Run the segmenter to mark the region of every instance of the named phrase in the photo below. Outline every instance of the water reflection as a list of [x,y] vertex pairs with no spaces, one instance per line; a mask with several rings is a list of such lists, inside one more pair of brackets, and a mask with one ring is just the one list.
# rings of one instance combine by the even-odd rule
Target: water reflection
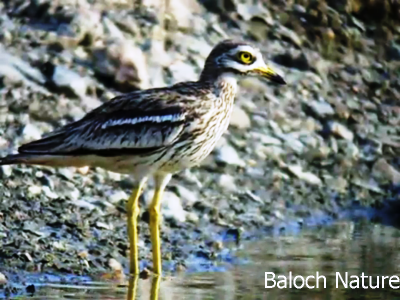
[[[336,286],[336,271],[344,277],[346,272],[350,275],[359,275],[363,272],[370,277],[400,275],[400,231],[392,227],[360,222],[341,222],[331,226],[302,231],[297,235],[288,234],[277,237],[265,237],[261,240],[245,243],[234,255],[240,258],[240,263],[226,266],[227,272],[188,272],[170,277],[156,277],[148,279],[139,279],[131,278],[128,285],[113,285],[93,282],[89,284],[72,286],[48,285],[38,288],[35,296],[17,299],[93,299],[104,300],[113,299],[144,300],[152,299],[173,300],[188,299],[192,300],[209,299],[225,300],[282,299],[400,299],[400,290],[387,287],[375,289],[357,289],[345,288],[342,283]],[[326,278],[326,287],[322,284],[312,289],[304,288],[300,289],[292,288],[281,289],[275,288],[265,289],[265,272],[273,272],[276,276],[289,274],[306,276],[315,275],[317,271]],[[311,279],[309,284],[316,284]]]
[[[127,295],[127,300],[133,300],[137,299],[138,285],[139,277],[137,276],[135,277],[131,277],[129,280],[128,290]],[[159,299],[159,292],[160,288],[161,276],[154,276],[151,281],[151,285],[150,294],[148,298],[145,299],[154,300]]]

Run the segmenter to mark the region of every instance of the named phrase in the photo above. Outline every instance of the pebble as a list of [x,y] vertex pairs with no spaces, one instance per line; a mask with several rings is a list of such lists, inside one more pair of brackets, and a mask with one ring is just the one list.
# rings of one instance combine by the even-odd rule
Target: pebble
[[85,96],[88,89],[88,84],[87,80],[80,75],[74,71],[64,66],[60,65],[53,65],[50,63],[45,63],[47,64],[46,68],[50,70],[46,70],[48,73],[49,79],[56,87],[69,92],[78,97],[82,98]]
[[114,191],[109,197],[109,202],[114,203],[112,204],[117,203],[121,201],[126,200],[129,198],[129,195],[125,192],[121,190],[117,191]]
[[232,126],[239,129],[247,129],[251,127],[251,122],[250,118],[246,112],[240,107],[236,105],[233,108],[233,109],[230,121],[230,126]]
[[193,204],[197,202],[199,197],[196,191],[192,190],[190,190],[187,188],[181,185],[177,185],[176,187],[177,191],[176,191],[182,202],[182,205],[185,207],[189,207],[193,206]]
[[58,197],[58,196],[55,192],[51,191],[49,187],[47,186],[42,186],[42,191],[44,192],[45,196],[51,199],[57,199]]
[[28,191],[28,195],[32,197],[35,196],[39,195],[42,191],[42,187],[40,186],[35,185],[31,185],[30,187],[29,185]]
[[32,123],[28,123],[24,128],[22,132],[22,134],[24,141],[31,141],[35,140],[40,139],[42,135],[40,130],[33,124]]
[[88,174],[90,168],[87,166],[83,166],[85,167],[81,167],[76,170],[82,175],[84,175]]
[[182,61],[177,61],[175,62],[169,66],[169,71],[171,72],[173,79],[173,83],[176,83],[186,81],[194,81],[198,79],[198,75],[196,71],[194,70],[193,66],[189,64]]
[[317,176],[314,174],[310,172],[305,172],[303,171],[301,166],[297,165],[292,165],[287,167],[290,172],[294,175],[300,179],[305,181],[308,183],[315,185],[321,185],[322,183],[321,179]]
[[236,150],[232,146],[228,144],[224,144],[216,150],[217,155],[216,156],[216,161],[222,163],[230,165],[234,165],[244,167],[245,163],[240,157]]
[[65,167],[67,168],[59,168],[58,170],[58,174],[62,176],[63,177],[68,180],[72,180],[74,176],[74,168],[69,168]]
[[0,170],[1,170],[0,174],[1,174],[3,178],[7,178],[11,176],[12,172],[12,167],[9,165],[2,165],[1,167],[0,165]]
[[186,211],[183,209],[181,200],[175,193],[168,191],[167,190],[164,194],[162,203],[161,207],[162,213],[165,219],[171,219],[178,222],[185,222],[186,218]]
[[5,275],[4,274],[0,272],[0,285],[3,285],[7,283],[7,279]]
[[217,183],[221,189],[222,189],[227,192],[233,192],[237,191],[237,187],[235,182],[235,178],[231,175],[227,174],[222,174],[218,176]]
[[333,108],[329,103],[325,102],[315,101],[311,101],[313,102],[309,103],[309,106],[311,109],[318,117],[323,118],[334,115],[335,112]]
[[281,140],[268,135],[257,132],[252,132],[249,134],[253,137],[252,138],[261,143],[265,145],[281,145],[282,143],[282,141]]
[[384,158],[379,158],[375,163],[372,168],[372,175],[380,182],[388,181],[392,184],[395,185],[399,185],[400,183],[400,172],[387,162]]
[[93,61],[96,71],[100,74],[114,78],[119,85],[134,88],[146,89],[150,87],[150,80],[147,68],[147,60],[142,50],[132,43],[125,40],[111,40],[105,45],[94,49],[93,54]]
[[329,125],[330,131],[336,135],[346,140],[352,141],[354,139],[354,135],[352,131],[351,131],[345,126],[344,125],[337,122],[330,122]]

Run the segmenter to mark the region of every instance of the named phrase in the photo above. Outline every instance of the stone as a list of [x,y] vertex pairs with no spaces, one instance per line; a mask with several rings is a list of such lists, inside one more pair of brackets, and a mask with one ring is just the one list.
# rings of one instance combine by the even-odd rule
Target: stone
[[7,279],[5,275],[4,274],[0,272],[0,285],[5,285],[7,283]]
[[41,186],[35,185],[31,185],[32,186],[29,186],[28,190],[28,194],[31,198],[32,197],[39,195],[42,191],[42,190]]
[[399,185],[400,183],[400,172],[387,162],[384,158],[379,158],[375,163],[372,168],[372,174],[374,178],[376,178],[379,182],[383,183],[385,182],[389,182],[394,185]]
[[176,191],[176,192],[180,198],[184,207],[189,207],[193,206],[193,204],[197,202],[199,197],[196,191],[190,190],[187,188],[181,185],[177,185],[176,187],[175,185]]
[[114,203],[112,204],[117,203],[121,201],[126,200],[129,198],[129,195],[125,192],[121,190],[117,191],[114,191],[109,197],[109,202]]
[[9,165],[3,165],[1,166],[0,167],[0,174],[3,178],[7,178],[11,176],[12,172],[12,167]]
[[182,61],[177,61],[175,62],[169,66],[169,71],[171,72],[173,79],[173,83],[177,83],[187,81],[195,81],[198,79],[198,75],[195,71],[192,65],[186,63]]
[[34,124],[30,123],[28,123],[24,128],[22,132],[22,135],[25,142],[36,140],[41,138],[42,135],[40,130]]
[[240,129],[247,129],[251,127],[251,122],[250,118],[246,112],[240,107],[236,105],[234,105],[230,121],[230,126]]
[[346,140],[352,141],[354,139],[354,135],[352,131],[350,130],[345,126],[344,125],[337,122],[330,122],[329,124],[329,128],[331,132],[335,134],[337,136],[342,138]]
[[305,172],[303,171],[301,166],[297,165],[290,165],[292,166],[287,166],[287,169],[294,175],[300,179],[305,181],[313,185],[321,185],[322,183],[321,179],[317,176],[314,174],[310,172]]
[[220,188],[227,192],[235,192],[237,191],[237,187],[235,182],[235,178],[232,176],[228,174],[222,174],[218,177],[217,181],[217,185],[218,184]]
[[171,219],[178,222],[185,222],[186,218],[186,211],[183,209],[181,200],[175,193],[168,191],[167,190],[164,194],[163,199],[161,206],[162,214],[163,215],[165,219]]
[[245,163],[240,157],[236,150],[232,146],[228,144],[224,144],[224,145],[216,149],[216,161],[222,163],[229,165],[234,165],[244,167]]
[[58,195],[54,192],[50,190],[49,186],[43,186],[42,189],[43,192],[46,197],[50,199],[57,199],[58,197]]
[[69,96],[75,96],[81,98],[85,97],[86,93],[88,89],[88,81],[76,72],[64,66],[60,65],[55,65],[50,62],[45,62],[41,67],[42,71],[48,80],[48,85],[55,90],[65,93]]
[[149,76],[147,69],[147,60],[142,50],[130,41],[116,39],[118,40],[108,40],[105,45],[94,48],[92,52],[93,63],[96,71],[103,76],[113,78],[120,88],[125,89],[139,88],[140,89],[146,89],[150,87]]
[[329,103],[325,102],[316,101],[312,101],[312,102],[308,104],[310,108],[318,117],[323,118],[334,115],[335,112],[333,108]]

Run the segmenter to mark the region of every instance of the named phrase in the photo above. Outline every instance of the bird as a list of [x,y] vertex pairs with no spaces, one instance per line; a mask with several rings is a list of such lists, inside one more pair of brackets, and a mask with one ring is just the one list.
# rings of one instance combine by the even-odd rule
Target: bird
[[21,145],[17,154],[11,154],[0,159],[0,165],[20,164],[59,167],[99,167],[113,172],[132,175],[135,185],[126,205],[127,217],[127,229],[129,241],[129,271],[132,276],[139,275],[137,219],[139,214],[139,198],[149,177],[154,179],[154,194],[148,208],[150,233],[152,249],[153,273],[157,276],[162,274],[160,235],[160,206],[165,189],[173,175],[185,169],[198,165],[214,148],[217,142],[228,127],[240,78],[248,76],[257,76],[282,85],[286,84],[284,77],[267,65],[260,49],[247,42],[239,40],[227,39],[216,44],[205,61],[203,69],[197,81],[183,82],[168,86],[132,91],[115,97],[89,112],[79,120],[63,126],[45,135],[40,139]]

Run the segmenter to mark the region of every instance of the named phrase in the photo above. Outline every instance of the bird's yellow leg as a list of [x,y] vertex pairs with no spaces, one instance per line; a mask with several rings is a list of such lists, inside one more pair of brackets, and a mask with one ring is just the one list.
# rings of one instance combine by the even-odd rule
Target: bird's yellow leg
[[159,299],[158,295],[159,295],[160,284],[161,276],[155,276],[152,280],[151,292],[150,299],[153,300],[157,300]]
[[136,300],[137,286],[139,276],[133,276],[129,278],[128,292],[127,296],[127,300]]
[[139,214],[139,198],[147,179],[145,178],[140,181],[138,185],[133,191],[127,203],[126,210],[127,208],[127,226],[128,234],[130,245],[130,272],[133,276],[139,274],[138,250],[137,245],[138,245],[137,222],[137,218]]
[[149,221],[151,237],[152,248],[153,258],[153,272],[157,275],[161,275],[162,270],[161,257],[161,248],[159,227],[160,223],[160,209],[162,197],[166,186],[171,178],[171,174],[158,174],[154,177],[155,179],[155,190],[153,198],[149,208],[149,215],[150,219]]

